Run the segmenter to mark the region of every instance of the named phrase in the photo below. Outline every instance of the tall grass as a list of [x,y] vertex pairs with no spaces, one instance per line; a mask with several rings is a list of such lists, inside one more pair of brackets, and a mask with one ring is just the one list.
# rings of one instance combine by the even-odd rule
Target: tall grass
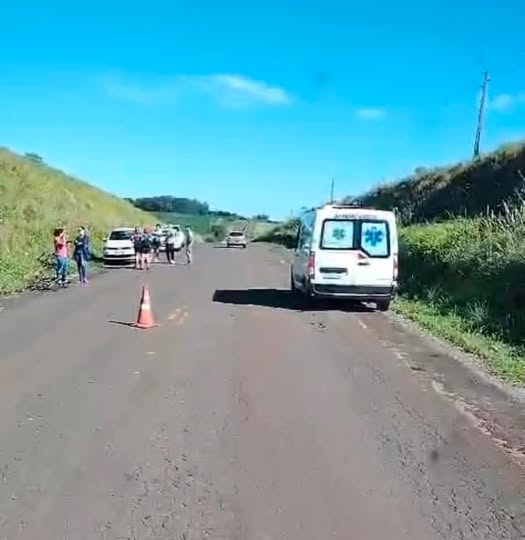
[[[464,330],[512,347],[510,363],[505,369],[514,381],[525,382],[525,206],[521,198],[514,206],[505,205],[500,215],[493,214],[471,219],[461,218],[442,223],[412,226],[402,229],[401,238],[400,292],[407,299],[425,303],[442,316],[454,317],[460,321]],[[491,351],[485,351],[487,359],[491,357]]]
[[65,174],[44,164],[38,164],[4,149],[0,149],[0,295],[22,289],[38,279],[46,270],[42,255],[52,251],[52,231],[57,226],[65,227],[72,235],[79,225],[85,225],[91,233],[95,249],[99,249],[105,235],[111,227],[151,224],[152,220],[147,214],[136,209],[130,203]]

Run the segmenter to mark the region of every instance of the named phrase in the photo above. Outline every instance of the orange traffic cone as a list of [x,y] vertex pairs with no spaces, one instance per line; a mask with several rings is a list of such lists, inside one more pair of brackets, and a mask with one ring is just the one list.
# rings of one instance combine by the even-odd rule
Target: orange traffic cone
[[154,320],[151,308],[151,303],[149,291],[145,284],[143,287],[139,311],[138,314],[137,321],[134,326],[141,329],[147,329],[152,328],[157,326],[154,321]]

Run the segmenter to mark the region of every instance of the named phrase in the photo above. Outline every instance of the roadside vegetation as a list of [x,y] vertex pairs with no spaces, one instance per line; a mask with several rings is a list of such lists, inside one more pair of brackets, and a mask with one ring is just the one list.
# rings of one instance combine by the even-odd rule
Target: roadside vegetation
[[401,230],[400,297],[394,308],[423,326],[482,358],[491,372],[515,383],[525,384],[525,279],[525,205],[517,205],[503,215],[468,219],[462,218],[442,223],[409,226]]
[[377,187],[359,199],[363,204],[388,209],[396,209],[401,223],[400,296],[393,308],[433,333],[445,338],[481,359],[489,372],[516,384],[525,384],[525,209],[524,195],[525,187],[525,147],[521,144],[504,146],[495,152],[469,162],[435,170],[419,169],[412,176],[397,183]]
[[281,245],[289,249],[293,248],[295,245],[298,231],[299,223],[298,219],[291,219],[276,226],[272,227],[258,235],[255,240],[258,242],[266,242]]
[[54,228],[62,226],[73,235],[79,225],[86,225],[92,237],[95,254],[100,250],[103,239],[111,227],[152,224],[151,216],[133,207],[130,203],[81,181],[68,176],[60,171],[46,165],[40,157],[32,153],[22,157],[4,149],[0,149],[0,294],[10,293],[31,286],[48,274]]

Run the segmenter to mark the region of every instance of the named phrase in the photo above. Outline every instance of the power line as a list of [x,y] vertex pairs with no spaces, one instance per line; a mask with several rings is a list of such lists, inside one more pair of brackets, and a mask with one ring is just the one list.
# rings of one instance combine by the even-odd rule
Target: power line
[[474,146],[474,158],[478,157],[480,152],[480,144],[483,125],[487,93],[488,88],[488,84],[490,80],[489,76],[488,71],[485,71],[482,85],[482,89],[479,108],[477,124]]

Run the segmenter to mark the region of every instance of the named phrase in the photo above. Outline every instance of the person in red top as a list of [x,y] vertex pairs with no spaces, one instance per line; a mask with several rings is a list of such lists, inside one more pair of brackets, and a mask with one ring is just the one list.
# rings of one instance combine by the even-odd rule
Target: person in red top
[[63,228],[57,228],[54,232],[54,249],[56,261],[56,283],[64,287],[67,286],[67,276],[69,264],[68,253],[68,243],[66,234]]

